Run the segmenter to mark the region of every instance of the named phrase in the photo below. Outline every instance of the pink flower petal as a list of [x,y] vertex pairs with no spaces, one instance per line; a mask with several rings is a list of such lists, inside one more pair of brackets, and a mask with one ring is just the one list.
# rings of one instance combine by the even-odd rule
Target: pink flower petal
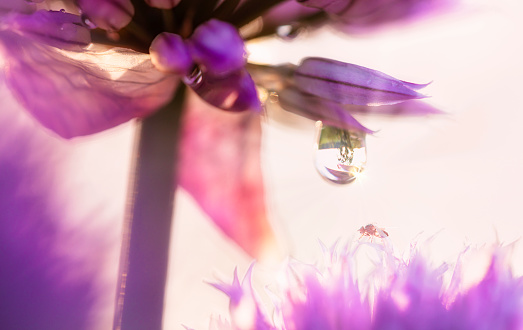
[[265,207],[264,190],[260,162],[260,149],[261,131],[259,115],[251,112],[236,113],[226,112],[209,106],[192,93],[188,100],[189,104],[184,120],[180,147],[179,178],[180,185],[192,195],[201,207],[226,234],[234,240],[248,253],[259,258],[265,257],[275,248],[273,232],[267,218]]
[[9,32],[4,32],[0,37],[0,46],[5,46],[4,51],[6,58],[6,81],[15,96],[32,115],[46,127],[63,137],[70,138],[76,136],[92,134],[118,125],[136,117],[145,117],[160,106],[169,101],[177,84],[177,77],[159,72],[153,66],[148,55],[126,49],[93,47],[83,52],[62,51],[52,47],[39,45]]

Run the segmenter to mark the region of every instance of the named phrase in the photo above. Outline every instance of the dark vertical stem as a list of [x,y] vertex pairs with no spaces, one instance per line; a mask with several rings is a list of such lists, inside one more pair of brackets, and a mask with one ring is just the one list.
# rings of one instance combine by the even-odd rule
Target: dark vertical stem
[[175,175],[177,148],[177,142],[184,99],[185,86],[181,83],[173,100],[153,115],[142,121],[135,151],[133,182],[128,196],[129,204],[124,226],[116,302],[115,316],[113,328],[125,330],[134,329],[146,329],[150,330],[161,329],[171,227],[176,180]]

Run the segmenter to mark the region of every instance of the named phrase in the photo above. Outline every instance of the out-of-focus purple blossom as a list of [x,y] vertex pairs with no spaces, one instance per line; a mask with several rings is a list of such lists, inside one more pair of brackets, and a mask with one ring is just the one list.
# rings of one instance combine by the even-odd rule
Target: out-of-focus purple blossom
[[295,0],[298,2],[309,7],[323,10],[330,16],[332,20],[340,26],[340,28],[349,32],[356,32],[365,31],[379,27],[387,23],[396,22],[403,22],[416,19],[422,16],[432,13],[436,13],[455,5],[458,1],[444,0]]
[[231,324],[234,329],[270,329],[274,328],[270,324],[265,312],[262,310],[262,306],[258,297],[252,286],[252,271],[254,264],[251,264],[240,284],[236,268],[233,277],[233,281],[231,285],[220,283],[213,284],[213,286],[226,294],[230,299],[231,320]]
[[[453,272],[446,263],[436,268],[417,248],[413,248],[409,258],[403,259],[395,256],[388,238],[383,238],[383,244],[357,242],[341,250],[324,248],[325,259],[322,268],[294,262],[288,265],[285,275],[285,279],[271,296],[275,306],[272,318],[255,314],[242,314],[238,308],[244,298],[246,302],[257,302],[251,285],[246,286],[251,275],[251,268],[247,273],[246,278],[240,287],[236,272],[232,285],[219,284],[214,286],[227,294],[231,299],[230,318],[236,329],[254,329],[235,324],[237,317],[247,324],[253,324],[260,319],[272,319],[272,324],[255,329],[377,329],[506,329],[517,330],[523,328],[523,278],[513,276],[508,265],[507,247],[496,247],[490,255],[490,265],[480,282],[465,288],[461,282],[467,269],[460,259]],[[356,275],[360,253],[367,253],[374,250],[373,267],[362,279]],[[452,281],[448,287],[444,282],[442,275],[452,271]],[[261,311],[263,306],[253,306],[252,310]],[[251,316],[250,322],[244,319]]]
[[236,28],[228,23],[213,19],[199,26],[190,39],[190,47],[192,56],[195,62],[200,65],[201,69],[211,75],[216,76],[225,76],[244,67],[246,60],[246,53],[244,47],[244,43]]
[[[63,158],[63,142],[49,135],[31,121],[25,113],[20,113],[12,100],[5,91],[5,86],[0,86],[0,96],[3,103],[0,118],[0,227],[0,329],[91,329],[92,315],[98,305],[97,297],[100,293],[96,280],[96,275],[76,253],[80,247],[88,245],[78,233],[69,228],[65,236],[63,224],[74,220],[66,210],[71,205],[63,205],[68,202],[59,197],[55,190],[50,188],[60,185],[62,178],[58,174],[58,166]],[[95,262],[98,248],[94,247],[89,253],[93,258],[88,261]],[[74,236],[76,245],[69,244]],[[101,236],[98,244],[103,245]],[[90,217],[82,220],[89,221]]]

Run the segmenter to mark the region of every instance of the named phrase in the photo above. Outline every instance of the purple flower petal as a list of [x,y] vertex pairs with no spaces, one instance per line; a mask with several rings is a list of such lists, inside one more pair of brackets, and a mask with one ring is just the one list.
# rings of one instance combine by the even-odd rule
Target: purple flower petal
[[111,31],[116,31],[126,26],[131,20],[134,15],[134,8],[130,0],[77,0],[77,3],[80,8],[82,13],[99,28]]
[[288,88],[279,93],[279,102],[283,109],[297,114],[313,120],[320,120],[328,125],[344,129],[353,129],[370,134],[375,132],[365,127],[356,120],[350,113],[350,112],[341,105],[331,101],[323,99],[313,95],[304,93],[292,88]]
[[180,185],[192,195],[200,206],[221,229],[248,253],[259,258],[267,257],[276,248],[274,235],[267,218],[265,203],[265,194],[260,161],[261,129],[259,115],[252,112],[235,113],[220,111],[209,106],[192,93],[188,99],[189,105],[185,112],[179,152],[180,158],[178,169]]
[[198,71],[190,78],[185,79],[190,87],[204,100],[210,104],[221,109],[236,112],[249,110],[257,112],[261,112],[261,104],[258,97],[255,85],[247,70],[242,69],[227,76],[221,77],[210,76]]
[[87,46],[91,43],[90,32],[82,23],[79,16],[59,11],[51,11],[41,10],[29,15],[16,13],[10,14],[0,20],[0,33],[5,30],[9,30],[37,42],[63,49],[78,50]]
[[261,308],[261,303],[252,286],[252,271],[254,266],[253,262],[248,269],[243,279],[241,284],[240,284],[236,268],[234,272],[233,282],[230,286],[224,283],[211,284],[216,288],[228,295],[230,299],[230,314],[237,316],[232,318],[232,329],[246,329],[267,330],[274,329],[267,320],[268,319],[265,312]]
[[231,24],[213,19],[197,27],[190,39],[191,52],[194,61],[200,65],[203,71],[215,76],[223,76],[239,70],[244,67],[246,60],[246,54],[243,41],[235,27]]
[[169,9],[173,8],[179,4],[181,0],[145,0],[145,1],[149,6],[158,8],[163,9]]
[[[325,258],[324,265],[320,268],[296,262],[288,265],[285,273],[286,281],[279,280],[283,285],[274,295],[273,303],[275,304],[274,323],[266,326],[271,329],[355,329],[360,330],[377,329],[521,329],[523,325],[523,277],[513,277],[503,247],[497,247],[491,257],[491,265],[481,281],[468,289],[453,294],[452,288],[461,288],[461,272],[466,270],[459,262],[452,275],[455,286],[448,290],[443,282],[443,275],[450,271],[446,263],[438,267],[431,266],[430,260],[414,247],[408,260],[395,256],[389,238],[382,238],[380,243],[358,242],[336,254],[336,249],[328,250],[324,248]],[[357,276],[356,270],[363,253],[368,258],[370,250],[374,252],[372,262],[376,266],[363,277]],[[232,284],[235,289],[233,297],[252,296],[248,288]],[[241,315],[231,313],[232,324]],[[252,312],[250,321],[254,324],[256,315]],[[239,281],[235,272],[235,284]]]
[[330,100],[343,104],[372,105],[392,104],[412,99],[417,99],[427,97],[413,90],[411,85],[407,84],[402,81],[375,70],[370,69],[352,64],[321,58],[308,58],[303,60],[296,70],[294,75],[296,87],[305,92]]
[[176,76],[163,74],[155,69],[147,55],[124,49],[117,48],[91,49],[81,53],[62,51],[36,44],[15,35],[0,35],[0,44],[5,46],[6,54],[6,81],[15,96],[32,115],[45,126],[65,138],[95,133],[116,126],[133,118],[146,116],[171,99],[177,81]]
[[178,35],[164,32],[158,35],[153,41],[150,47],[150,53],[152,62],[158,70],[172,73],[180,75],[184,75],[188,74],[190,69],[193,64],[188,48],[182,38]]
[[35,4],[28,2],[30,1],[12,0],[2,0],[0,3],[0,14],[2,14],[10,12],[10,11],[15,12],[27,14],[33,13],[36,9],[36,8]]

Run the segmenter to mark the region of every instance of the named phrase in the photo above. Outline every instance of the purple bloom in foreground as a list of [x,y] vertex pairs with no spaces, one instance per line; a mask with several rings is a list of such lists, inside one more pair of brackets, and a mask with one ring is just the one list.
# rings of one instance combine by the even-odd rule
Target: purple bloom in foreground
[[[464,289],[463,277],[467,269],[462,255],[457,263],[449,286],[444,285],[443,275],[451,271],[446,264],[436,267],[414,246],[408,259],[400,259],[393,254],[389,239],[385,238],[382,244],[356,242],[353,246],[339,250],[335,246],[330,250],[324,248],[324,267],[317,267],[294,262],[288,265],[285,274],[285,280],[275,292],[271,289],[274,305],[274,312],[272,317],[262,313],[263,308],[250,285],[251,268],[241,285],[236,273],[232,285],[218,284],[214,286],[230,296],[230,326],[223,322],[215,327],[222,329],[378,329],[523,329],[523,278],[513,276],[508,266],[507,247],[497,247],[490,253],[490,264],[483,277],[479,282]],[[373,269],[362,278],[355,274],[362,254],[368,256],[367,252],[374,252]],[[250,308],[244,308],[244,302]],[[266,324],[264,320],[273,320]]]

